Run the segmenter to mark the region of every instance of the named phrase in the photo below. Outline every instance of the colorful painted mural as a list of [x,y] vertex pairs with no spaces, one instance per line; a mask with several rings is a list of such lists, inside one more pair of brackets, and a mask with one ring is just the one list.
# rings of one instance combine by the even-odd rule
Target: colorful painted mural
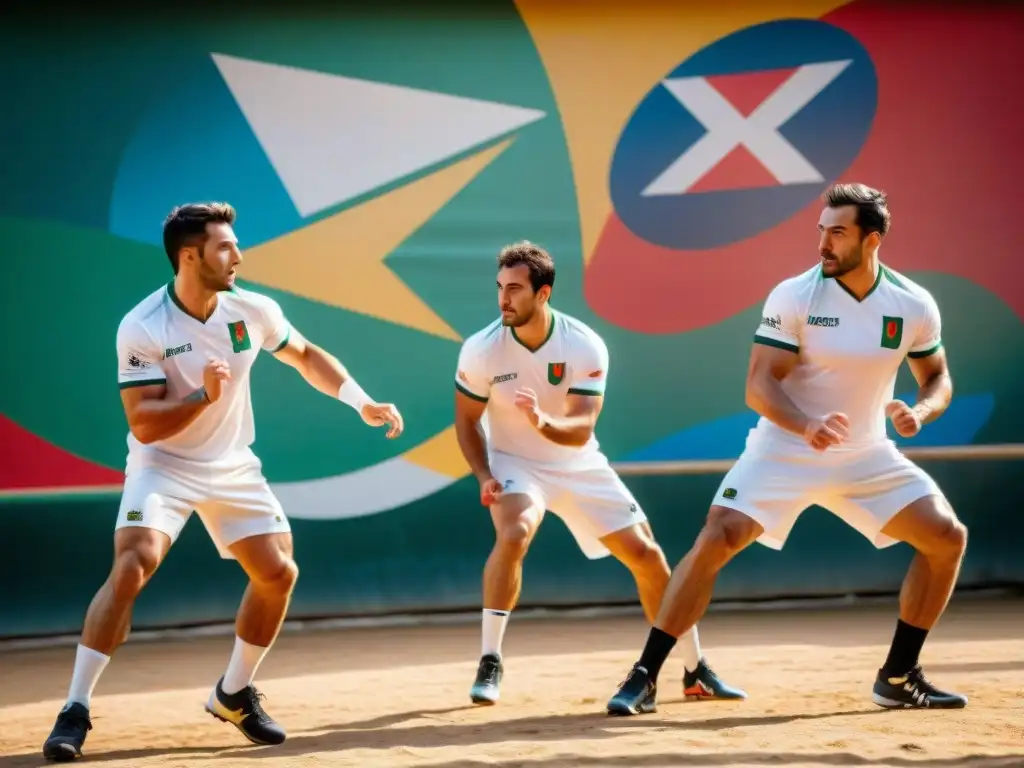
[[[188,200],[228,200],[238,208],[244,284],[277,298],[294,325],[340,357],[373,395],[397,403],[406,417],[406,435],[390,442],[268,357],[252,376],[258,452],[275,490],[294,520],[360,519],[421,503],[428,510],[467,474],[453,435],[451,381],[460,341],[495,316],[494,256],[503,244],[526,237],[551,249],[559,268],[553,303],[601,332],[611,351],[611,378],[598,435],[613,461],[731,459],[756,418],[743,404],[743,374],[761,303],[774,283],[814,262],[820,192],[834,180],[858,180],[888,190],[894,220],[882,258],[930,289],[940,304],[958,391],[951,409],[913,442],[933,446],[1024,443],[1024,282],[1011,235],[1024,156],[1016,149],[1022,128],[1021,92],[1004,84],[1021,65],[1024,12],[1009,4],[945,3],[928,7],[868,0],[740,3],[723,15],[712,4],[596,1],[583,7],[546,0],[488,0],[451,11],[376,2],[366,14],[318,6],[214,11],[203,20],[139,13],[118,21],[92,10],[57,28],[38,15],[0,30],[9,116],[1,125],[4,185],[0,185],[0,238],[6,248],[0,285],[10,362],[0,394],[0,514],[15,514],[29,498],[69,516],[84,496],[94,526],[109,534],[125,456],[126,427],[115,383],[114,333],[122,314],[171,275],[161,244],[161,220],[172,206]],[[687,508],[699,515],[707,499],[691,499]],[[483,529],[473,557],[489,545]],[[900,394],[914,396],[909,373]]]

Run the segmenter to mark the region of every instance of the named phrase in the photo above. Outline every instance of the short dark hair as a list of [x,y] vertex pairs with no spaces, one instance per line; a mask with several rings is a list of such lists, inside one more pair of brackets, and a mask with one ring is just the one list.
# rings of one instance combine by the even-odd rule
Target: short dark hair
[[175,207],[165,219],[163,227],[163,240],[165,251],[176,275],[179,268],[179,253],[182,248],[197,245],[201,247],[207,239],[206,227],[208,223],[226,223],[232,226],[236,219],[236,210],[229,203],[213,202],[211,203],[192,203]]
[[827,206],[833,208],[852,206],[857,207],[856,222],[863,238],[875,231],[881,236],[887,235],[891,221],[891,215],[887,206],[887,197],[884,192],[859,183],[837,183],[826,191],[823,198]]
[[524,265],[528,268],[532,287],[535,292],[545,285],[553,288],[556,272],[553,259],[546,250],[528,241],[522,241],[505,246],[496,258],[499,269]]

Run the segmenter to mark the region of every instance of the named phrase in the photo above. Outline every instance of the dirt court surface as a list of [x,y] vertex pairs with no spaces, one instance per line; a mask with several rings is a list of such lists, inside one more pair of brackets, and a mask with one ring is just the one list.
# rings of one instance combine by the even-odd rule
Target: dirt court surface
[[[681,699],[681,661],[672,657],[662,674],[658,713],[634,718],[608,718],[602,710],[640,651],[647,632],[643,618],[512,620],[505,640],[506,674],[501,704],[490,708],[469,707],[468,694],[480,648],[477,625],[285,633],[265,662],[257,679],[269,710],[289,731],[289,740],[280,747],[250,747],[232,727],[214,720],[202,710],[210,688],[223,670],[232,646],[230,637],[128,644],[119,650],[100,683],[93,702],[94,729],[86,742],[84,763],[117,766],[259,767],[406,766],[568,768],[572,766],[977,766],[999,768],[1024,765],[1024,601],[956,600],[930,639],[923,660],[933,681],[966,692],[971,704],[962,711],[883,711],[870,703],[870,686],[892,634],[895,607],[710,614],[701,625],[701,639],[710,661],[723,677],[747,690],[747,702],[693,703]],[[0,656],[0,768],[44,765],[39,751],[66,693],[74,648],[6,652]]]

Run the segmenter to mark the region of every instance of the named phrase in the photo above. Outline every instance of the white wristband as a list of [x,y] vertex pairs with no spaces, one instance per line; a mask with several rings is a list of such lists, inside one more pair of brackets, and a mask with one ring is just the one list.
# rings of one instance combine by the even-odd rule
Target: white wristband
[[348,378],[341,386],[338,393],[338,399],[351,407],[359,413],[365,405],[373,404],[373,401],[354,379]]

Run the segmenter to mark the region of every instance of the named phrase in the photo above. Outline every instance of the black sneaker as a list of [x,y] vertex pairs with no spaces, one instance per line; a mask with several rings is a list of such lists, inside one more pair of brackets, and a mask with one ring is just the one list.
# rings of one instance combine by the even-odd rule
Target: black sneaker
[[881,707],[893,709],[908,708],[957,709],[967,707],[967,697],[956,693],[943,691],[937,688],[926,679],[920,665],[916,665],[907,675],[899,677],[886,677],[880,669],[873,687],[872,699],[874,703]]
[[80,703],[75,702],[66,705],[59,713],[54,726],[43,747],[43,758],[60,762],[71,761],[82,755],[81,748],[86,738],[88,731],[92,729],[89,709]]
[[500,686],[503,676],[503,665],[500,657],[493,654],[485,654],[480,660],[475,680],[470,692],[471,701],[475,704],[482,705],[493,705],[500,699]]
[[234,694],[226,694],[222,688],[223,677],[218,682],[207,703],[205,710],[219,720],[235,725],[248,740],[257,745],[277,745],[285,742],[286,732],[262,709],[261,700],[266,698],[251,685]]
[[656,712],[656,684],[649,679],[648,671],[637,663],[633,667],[615,695],[609,701],[607,707],[607,714],[617,716],[625,716]]

